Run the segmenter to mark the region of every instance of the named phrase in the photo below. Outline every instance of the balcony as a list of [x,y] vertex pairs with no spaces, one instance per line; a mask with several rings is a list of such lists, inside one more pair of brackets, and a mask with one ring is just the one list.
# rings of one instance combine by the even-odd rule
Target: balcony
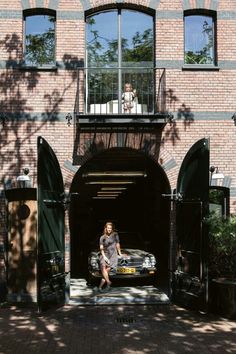
[[[142,126],[147,125],[151,126],[164,123],[170,119],[170,115],[166,110],[166,87],[165,78],[166,72],[164,68],[156,68],[156,69],[144,67],[132,68],[128,67],[126,68],[82,68],[78,70],[77,89],[75,108],[76,123],[81,127],[91,127],[96,126],[104,127],[109,126],[111,127],[119,125],[126,126]],[[129,84],[129,93],[124,93],[126,84]]]

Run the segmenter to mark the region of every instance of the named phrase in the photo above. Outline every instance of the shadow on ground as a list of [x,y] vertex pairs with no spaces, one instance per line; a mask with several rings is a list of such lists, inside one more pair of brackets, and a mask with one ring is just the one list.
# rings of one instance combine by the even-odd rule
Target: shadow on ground
[[39,352],[48,353],[78,353],[82,354],[91,353],[115,354],[142,353],[202,353],[236,353],[236,347],[235,341],[236,335],[236,323],[211,315],[200,314],[171,305],[142,306],[144,305],[130,306],[123,305],[117,306],[68,306],[39,315],[34,309],[19,308],[13,307],[0,309],[0,352],[5,354],[10,353],[35,353]]
[[86,280],[82,278],[77,279],[70,279],[70,300],[69,304],[80,305],[125,305],[143,304],[148,305],[165,304],[163,303],[169,304],[169,299],[167,295],[160,289],[152,285],[140,285],[129,283],[132,285],[128,286],[128,284],[124,282],[120,282],[119,286],[113,282],[111,287],[108,292],[105,287],[102,293],[98,292],[98,288],[87,284]]

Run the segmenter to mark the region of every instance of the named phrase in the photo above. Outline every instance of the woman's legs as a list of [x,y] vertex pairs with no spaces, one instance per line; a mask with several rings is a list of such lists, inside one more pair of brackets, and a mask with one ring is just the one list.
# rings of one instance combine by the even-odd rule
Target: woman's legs
[[102,278],[99,286],[100,290],[102,287],[105,283],[105,282],[109,285],[111,285],[111,280],[110,282],[109,276],[110,268],[108,268],[104,266],[102,267],[101,268],[101,272],[103,277]]
[[106,281],[104,278],[102,278],[99,286],[99,289],[103,289],[102,288]]

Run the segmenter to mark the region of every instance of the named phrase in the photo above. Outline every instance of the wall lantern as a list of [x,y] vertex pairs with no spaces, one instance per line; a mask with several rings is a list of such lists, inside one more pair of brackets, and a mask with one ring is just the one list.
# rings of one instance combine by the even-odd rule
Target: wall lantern
[[220,173],[218,167],[212,166],[210,168],[210,186],[222,186],[223,181],[225,176],[224,175],[223,173]]
[[24,168],[23,170],[23,174],[18,176],[17,179],[17,187],[20,188],[30,188],[31,186],[31,180],[28,174],[29,174],[29,170],[28,168]]
[[71,126],[71,123],[72,119],[73,119],[71,114],[69,113],[68,113],[65,118],[67,121],[67,125],[70,126]]

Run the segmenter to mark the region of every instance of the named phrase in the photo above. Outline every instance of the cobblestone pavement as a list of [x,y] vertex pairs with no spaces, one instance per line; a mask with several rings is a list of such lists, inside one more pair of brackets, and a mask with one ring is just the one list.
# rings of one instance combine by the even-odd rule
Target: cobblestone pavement
[[191,353],[195,354],[216,353],[236,353],[236,322],[224,319],[216,316],[197,313],[172,305],[161,305],[147,306],[143,305],[89,306],[76,306],[66,305],[65,307],[39,314],[33,309],[29,309],[16,307],[0,308],[0,353],[8,354],[19,353],[25,354],[38,353],[45,353],[114,354],[132,354],[155,353],[160,354]]
[[135,286],[112,286],[109,291],[101,294],[96,291],[94,287],[87,285],[86,279],[71,279],[70,288],[70,300],[69,304],[86,305],[130,305],[137,304],[154,305],[159,304],[170,303],[168,296],[162,290],[157,287],[153,286],[146,286],[144,285],[140,286],[136,284]]

